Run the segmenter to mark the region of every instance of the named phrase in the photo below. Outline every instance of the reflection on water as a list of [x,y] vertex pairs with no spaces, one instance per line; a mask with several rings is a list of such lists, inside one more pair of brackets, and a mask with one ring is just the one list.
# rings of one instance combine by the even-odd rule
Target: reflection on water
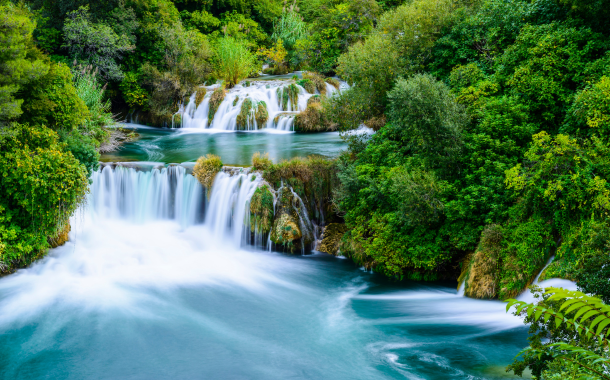
[[256,152],[268,152],[274,162],[299,156],[320,155],[330,157],[336,156],[346,145],[341,139],[338,132],[309,134],[291,133],[271,133],[267,131],[215,133],[203,130],[191,130],[144,128],[140,126],[137,130],[141,137],[137,141],[125,144],[120,150],[102,155],[101,160],[105,162],[146,161],[151,161],[171,163],[178,163],[195,161],[198,157],[210,153],[219,155],[225,165],[247,166],[251,165],[251,157]]

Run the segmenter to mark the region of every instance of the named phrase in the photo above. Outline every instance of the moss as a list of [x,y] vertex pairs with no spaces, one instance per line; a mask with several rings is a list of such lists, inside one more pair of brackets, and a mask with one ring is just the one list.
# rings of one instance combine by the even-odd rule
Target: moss
[[242,103],[240,113],[237,115],[236,122],[237,129],[242,130],[250,129],[248,128],[254,124],[254,112],[253,114],[254,102],[250,98],[246,98]]
[[[193,170],[193,174],[202,185],[210,191],[217,173],[222,169],[223,164],[219,156],[211,154],[201,157],[197,160]],[[208,197],[210,193],[208,190]]]
[[342,223],[330,223],[325,227],[321,242],[320,244],[319,251],[334,255],[337,255],[340,251],[342,239],[348,228]]
[[311,97],[307,100],[307,105],[309,106],[310,104],[317,103],[321,103],[321,96],[319,95],[315,95]]
[[286,245],[294,242],[302,237],[302,233],[299,227],[298,222],[296,217],[290,214],[283,213],[275,221],[271,234],[270,238],[273,243],[278,244]]
[[266,183],[257,188],[252,197],[250,203],[250,223],[251,231],[257,233],[267,233],[270,231],[273,224],[274,210],[274,199],[269,187]]
[[197,107],[200,105],[204,98],[207,92],[208,91],[204,88],[199,88],[196,93],[195,98],[195,103]]
[[296,84],[304,88],[307,92],[311,94],[315,94],[316,88],[313,82],[309,79],[301,79],[296,82]]
[[64,227],[58,231],[57,235],[53,237],[49,237],[47,240],[51,248],[55,248],[64,245],[69,239],[69,233],[71,229],[71,227],[70,222],[66,223]]
[[303,75],[303,79],[310,80],[321,95],[325,95],[326,93],[326,83],[323,76],[320,74],[313,72],[304,72]]
[[495,298],[497,296],[498,286],[499,261],[502,249],[503,233],[502,227],[498,225],[492,225],[487,227],[483,230],[478,248],[471,257],[468,267],[468,272],[465,279],[465,295],[472,298],[487,299]]
[[278,88],[277,91],[278,101],[278,105],[284,110],[288,111],[288,104],[290,100],[290,111],[298,111],[298,106],[299,88],[294,84],[290,84],[290,85]]
[[325,79],[325,82],[335,87],[335,89],[339,90],[340,87],[340,83],[337,79],[329,77]]
[[208,121],[210,125],[213,120],[215,114],[226,95],[226,90],[222,87],[220,87],[215,89],[210,98],[209,108]]
[[262,101],[259,101],[256,106],[255,117],[259,129],[264,127],[265,123],[268,121],[269,117],[266,102]]
[[239,96],[236,96],[234,100],[233,101],[233,106],[236,106],[239,101]]

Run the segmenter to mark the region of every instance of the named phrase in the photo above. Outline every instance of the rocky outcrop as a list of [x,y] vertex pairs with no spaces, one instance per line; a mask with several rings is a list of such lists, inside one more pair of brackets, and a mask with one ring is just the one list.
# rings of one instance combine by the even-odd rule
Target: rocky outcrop
[[47,238],[47,240],[51,248],[55,248],[64,245],[69,239],[69,233],[71,230],[71,226],[69,222],[65,224],[65,225],[58,233],[56,236]]
[[487,299],[495,298],[497,296],[498,282],[498,272],[499,258],[503,236],[502,228],[497,225],[490,225],[482,232],[480,243],[476,251],[464,262],[465,266],[465,271],[462,277],[464,277],[465,295],[472,298]]
[[330,223],[325,227],[320,244],[318,249],[319,251],[334,255],[339,255],[341,246],[341,241],[343,236],[347,230],[347,227],[342,223]]

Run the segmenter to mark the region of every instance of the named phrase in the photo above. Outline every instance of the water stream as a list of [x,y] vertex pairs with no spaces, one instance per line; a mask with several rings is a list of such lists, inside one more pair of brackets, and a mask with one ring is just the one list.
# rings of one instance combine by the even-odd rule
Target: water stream
[[88,204],[71,219],[70,241],[30,267],[0,280],[0,379],[368,379],[505,379],[504,367],[526,343],[527,330],[519,319],[505,313],[502,302],[473,300],[457,296],[454,283],[391,283],[378,275],[362,271],[350,261],[322,254],[292,256],[247,246],[244,232],[248,225],[245,210],[259,178],[245,171],[219,174],[209,197],[185,167],[142,163],[127,167],[106,165],[93,175]]

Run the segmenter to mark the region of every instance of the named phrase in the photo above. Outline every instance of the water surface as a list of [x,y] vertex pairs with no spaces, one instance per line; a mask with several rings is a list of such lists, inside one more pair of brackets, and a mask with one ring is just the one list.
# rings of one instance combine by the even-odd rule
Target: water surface
[[107,162],[140,161],[150,161],[172,163],[192,162],[201,156],[210,153],[219,155],[225,165],[250,166],[252,155],[256,152],[268,152],[274,162],[299,156],[319,155],[327,157],[333,157],[347,147],[337,132],[317,133],[313,134],[295,133],[280,133],[264,130],[253,132],[210,132],[209,130],[153,128],[131,124],[126,126],[134,127],[141,136],[138,140],[126,144],[117,151],[102,155],[101,160]]

